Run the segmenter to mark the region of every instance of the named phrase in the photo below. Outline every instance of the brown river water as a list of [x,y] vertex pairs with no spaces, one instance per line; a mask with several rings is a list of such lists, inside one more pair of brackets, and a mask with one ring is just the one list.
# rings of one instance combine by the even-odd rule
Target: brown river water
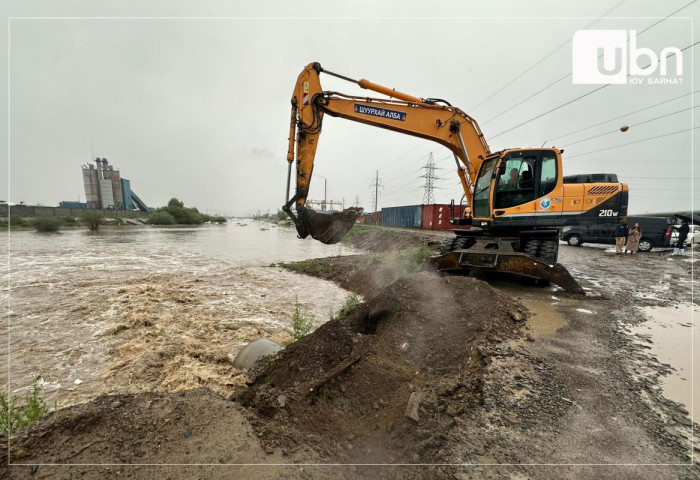
[[264,336],[280,342],[287,339],[296,302],[313,316],[315,327],[328,320],[330,314],[340,309],[349,293],[329,282],[298,275],[270,265],[277,262],[358,253],[347,247],[297,239],[295,230],[253,221],[234,221],[227,225],[206,225],[194,228],[164,228],[142,227],[104,228],[96,235],[80,229],[46,235],[23,230],[0,235],[0,251],[10,252],[8,262],[3,263],[0,302],[7,320],[0,331],[0,378],[15,395],[22,395],[39,375],[48,403],[64,406],[89,400],[103,393],[181,390],[205,385],[226,396],[245,380],[231,361],[244,344]]

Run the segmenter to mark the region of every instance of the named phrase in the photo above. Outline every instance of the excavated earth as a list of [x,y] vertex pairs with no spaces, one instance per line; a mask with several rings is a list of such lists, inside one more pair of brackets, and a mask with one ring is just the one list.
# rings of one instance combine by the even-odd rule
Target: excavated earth
[[536,479],[700,478],[692,442],[696,428],[683,406],[664,397],[658,382],[670,370],[630,337],[624,329],[643,321],[636,306],[670,306],[690,296],[690,281],[693,263],[656,254],[619,258],[600,249],[563,247],[559,257],[589,292],[585,297],[568,295],[553,287],[539,288],[514,280],[439,275],[430,271],[417,271],[415,251],[404,249],[438,243],[448,234],[370,228],[348,240],[371,254],[313,260],[284,266],[292,271],[331,280],[363,296],[365,301],[350,313],[325,324],[273,357],[262,359],[248,374],[247,383],[227,399],[206,388],[169,394],[153,393],[102,396],[88,403],[62,409],[13,434],[0,476],[15,478],[274,478],[307,479],[356,478]]
[[483,378],[490,354],[508,348],[503,342],[519,337],[519,327],[524,319],[522,308],[483,282],[467,277],[440,277],[432,273],[420,272],[401,278],[347,317],[326,323],[313,334],[292,345],[257,372],[251,386],[241,396],[242,403],[258,412],[266,420],[259,423],[266,444],[292,450],[310,443],[327,458],[346,463],[419,463],[427,458],[433,463],[445,463],[470,457],[458,433],[472,428],[472,413],[483,404]]

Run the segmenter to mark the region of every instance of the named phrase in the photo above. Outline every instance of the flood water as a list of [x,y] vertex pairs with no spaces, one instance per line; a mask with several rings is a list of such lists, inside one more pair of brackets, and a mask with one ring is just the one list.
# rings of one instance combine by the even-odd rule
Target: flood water
[[694,347],[700,346],[700,326],[695,320],[700,314],[700,310],[697,306],[689,304],[682,304],[672,307],[647,307],[641,308],[642,313],[648,320],[638,325],[632,329],[632,333],[643,340],[651,355],[655,356],[659,362],[670,365],[675,371],[661,378],[661,386],[666,397],[677,402],[684,404],[690,412],[700,412],[700,372],[694,370]]
[[286,340],[295,308],[311,317],[316,327],[341,307],[349,293],[330,283],[292,273],[270,264],[357,252],[340,245],[327,246],[310,239],[298,240],[294,230],[254,221],[233,222],[227,225],[206,225],[193,228],[122,227],[104,228],[96,235],[79,228],[49,235],[26,231],[0,235],[0,250],[10,250],[10,263],[2,266],[3,281],[0,298],[8,319],[0,338],[0,379],[10,384],[11,391],[20,395],[39,375],[49,403],[63,406],[88,400],[99,394],[112,392],[171,391],[205,385],[225,395],[244,381],[240,373],[230,363],[241,346],[263,336],[278,341]]

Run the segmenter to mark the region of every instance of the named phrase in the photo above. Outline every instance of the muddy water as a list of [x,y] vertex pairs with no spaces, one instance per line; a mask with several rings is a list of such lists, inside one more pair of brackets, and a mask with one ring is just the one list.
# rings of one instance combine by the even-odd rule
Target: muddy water
[[286,339],[297,300],[301,309],[308,312],[316,327],[329,318],[329,312],[338,310],[349,293],[332,284],[267,266],[271,263],[353,253],[345,247],[324,245],[310,240],[298,240],[294,231],[248,220],[245,226],[236,225],[171,228],[130,227],[105,229],[95,236],[83,230],[70,230],[50,236],[28,232],[15,232],[0,237],[0,250],[10,249],[10,265],[3,264],[0,303],[6,310],[8,321],[0,335],[0,381],[9,382],[12,391],[19,394],[40,374],[49,400],[62,406],[87,400],[101,393],[151,390],[170,391],[206,385],[225,395],[243,381],[240,372],[233,368],[230,361],[243,344],[264,336],[280,341]]
[[666,397],[683,404],[692,412],[700,412],[700,372],[694,369],[694,348],[700,347],[700,325],[693,321],[699,318],[700,308],[689,304],[683,304],[676,307],[645,307],[640,309],[642,313],[648,320],[631,329],[632,333],[649,349],[650,354],[656,357],[659,362],[671,365],[676,370],[672,373],[661,378],[661,386]]

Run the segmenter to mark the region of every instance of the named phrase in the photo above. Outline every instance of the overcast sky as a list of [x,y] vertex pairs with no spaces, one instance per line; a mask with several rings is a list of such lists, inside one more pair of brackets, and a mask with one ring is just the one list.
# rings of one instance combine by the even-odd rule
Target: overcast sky
[[[442,97],[477,119],[493,151],[508,147],[553,146],[564,148],[564,173],[615,172],[630,186],[630,213],[691,209],[693,184],[700,174],[692,170],[693,136],[693,126],[693,54],[700,46],[683,51],[683,72],[681,85],[612,85],[511,130],[509,129],[600,87],[571,84],[572,36],[604,14],[591,28],[638,30],[638,45],[658,52],[667,47],[683,48],[694,44],[691,17],[700,19],[700,2],[694,3],[670,18],[653,25],[693,0],[640,0],[456,2],[364,1],[330,2],[156,1],[60,1],[3,2],[4,17],[16,17],[2,23],[3,53],[0,82],[9,95],[9,117],[0,118],[0,143],[3,147],[0,171],[9,173],[9,182],[0,182],[0,199],[31,204],[57,205],[60,200],[85,200],[80,167],[96,156],[107,158],[148,205],[158,207],[174,196],[205,211],[239,215],[278,209],[284,202],[290,98],[297,75],[309,62],[318,61],[327,69],[355,78],[364,78],[421,97]],[[372,209],[371,183],[378,169],[382,185],[378,207],[422,203],[422,169],[431,151],[439,168],[435,199],[442,204],[461,197],[452,156],[446,149],[427,141],[327,116],[319,145],[310,199],[323,199],[324,177],[328,186],[328,198]],[[351,84],[323,75],[323,88],[351,94],[369,94]],[[622,117],[570,136],[565,134],[617,117]],[[667,100],[671,101],[635,114],[629,113]],[[623,124],[632,126],[626,133],[617,131]],[[626,146],[621,144],[667,135]]]

